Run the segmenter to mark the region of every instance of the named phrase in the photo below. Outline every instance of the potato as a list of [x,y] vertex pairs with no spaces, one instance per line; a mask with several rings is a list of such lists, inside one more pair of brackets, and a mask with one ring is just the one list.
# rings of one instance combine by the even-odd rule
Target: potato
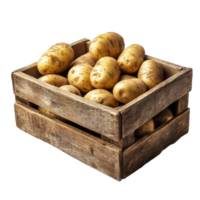
[[112,107],[118,107],[119,105],[118,101],[114,98],[114,97],[109,91],[102,89],[95,89],[87,93],[84,97],[84,98],[97,103],[105,105]]
[[117,58],[123,50],[125,45],[124,42],[124,38],[123,40],[122,36],[114,32],[108,32],[98,36],[93,39],[89,47],[89,51],[94,59],[98,60],[103,57],[108,56],[112,57],[116,59],[118,59]]
[[90,75],[90,80],[93,87],[100,89],[112,89],[114,85],[118,82],[120,74],[119,66],[118,66],[117,62],[114,58],[110,57],[104,57],[98,60],[98,61],[92,70],[91,74]]
[[66,119],[62,118],[62,117],[55,114],[41,107],[38,107],[38,110],[44,114],[54,119],[55,119],[65,122],[69,123],[71,122]]
[[138,72],[138,78],[142,80],[144,82],[148,89],[150,89],[154,87],[160,83],[164,80],[164,75],[162,67],[156,62],[151,60],[147,60],[143,62]]
[[123,80],[119,82],[114,86],[113,90],[113,94],[116,99],[120,102],[124,104],[125,104],[131,101],[137,97],[145,92],[146,92],[147,89],[143,81],[137,78],[132,78],[134,79]]
[[168,108],[166,108],[153,118],[155,123],[155,126],[156,128],[165,123],[173,118],[173,115],[170,109]]
[[139,68],[143,62],[145,57],[145,51],[143,47],[137,44],[133,44],[133,45],[128,46],[120,55],[117,60],[119,66],[121,71],[128,74],[132,74],[138,71]]
[[43,75],[52,74],[59,74],[65,71],[70,65],[74,59],[74,52],[71,46],[65,43],[59,43],[54,45],[49,49],[42,55],[37,63],[37,67],[39,72]]
[[79,89],[72,85],[63,85],[65,86],[61,86],[60,89],[64,90],[71,93],[75,94],[79,96],[81,96],[81,91],[80,93]]
[[121,75],[119,79],[119,81],[126,80],[134,78],[137,78],[135,76],[127,75]]
[[74,66],[82,64],[86,64],[92,66],[93,68],[96,63],[96,60],[91,56],[90,52],[87,53],[79,57],[73,61],[70,67],[74,67]]
[[67,78],[63,77],[59,75],[51,74],[47,75],[46,75],[39,78],[38,80],[40,80],[47,83],[55,86],[60,87],[64,85],[68,85],[69,84]]
[[68,73],[68,78],[70,85],[72,85],[79,89],[81,92],[86,93],[93,89],[93,87],[90,82],[90,75],[93,68],[90,65],[86,64],[80,64],[71,68]]
[[140,127],[135,131],[135,136],[138,138],[140,138],[154,131],[155,129],[154,123],[153,119],[151,119],[146,122]]

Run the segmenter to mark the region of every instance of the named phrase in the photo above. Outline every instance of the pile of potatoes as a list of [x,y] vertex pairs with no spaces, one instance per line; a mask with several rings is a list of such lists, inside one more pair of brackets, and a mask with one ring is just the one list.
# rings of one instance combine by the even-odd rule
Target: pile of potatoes
[[[65,43],[59,43],[54,45],[43,54],[37,63],[38,70],[42,76],[39,80],[58,87],[61,89],[97,103],[112,107],[116,107],[128,103],[148,90],[154,87],[164,80],[163,68],[157,63],[151,60],[145,60],[145,50],[141,45],[133,44],[125,48],[125,45],[123,37],[117,33],[113,32],[108,32],[95,37],[91,42],[89,48],[89,52],[75,59],[74,58],[74,52],[71,46]],[[62,118],[42,108],[38,109],[51,117],[53,117],[62,120]],[[154,125],[150,119],[148,130],[152,130]],[[67,77],[61,76],[62,72],[67,72]],[[140,132],[145,132],[144,129],[141,128]],[[139,133],[137,137],[141,137]]]

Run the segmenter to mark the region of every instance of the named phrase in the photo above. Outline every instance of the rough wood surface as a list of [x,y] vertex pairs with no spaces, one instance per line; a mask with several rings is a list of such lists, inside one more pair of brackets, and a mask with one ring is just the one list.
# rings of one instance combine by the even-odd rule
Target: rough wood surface
[[122,174],[122,152],[120,148],[87,133],[57,120],[49,118],[38,111],[20,102],[16,102],[15,105],[16,121],[17,127],[30,134],[54,146],[77,159],[90,166],[100,171],[117,180],[121,180]]
[[189,93],[180,98],[177,102],[177,106],[176,115],[180,114],[181,113],[187,109],[188,107],[188,105]]
[[14,95],[14,91],[13,93],[14,89],[13,74],[14,72],[25,71],[34,67],[34,65],[35,67],[37,62],[35,61],[32,62],[27,64],[23,66],[22,66],[10,71],[9,74],[10,84],[11,90],[11,94]]
[[15,95],[15,100],[23,103],[27,105],[32,106],[32,104],[28,101],[21,98]]
[[86,53],[86,42],[90,40],[86,38],[85,38],[83,39],[82,39],[70,44],[70,45],[73,49],[75,53],[75,58],[73,59],[75,59],[80,56]]
[[143,94],[132,101],[125,105],[120,109],[118,109],[122,116],[122,139],[128,135],[138,128],[143,124],[149,119],[153,117],[177,100],[190,91],[192,86],[192,68],[187,68],[180,71],[161,83]]
[[123,178],[125,178],[140,168],[152,159],[158,155],[166,148],[170,145],[177,141],[178,139],[188,132],[189,126],[189,109],[187,109],[184,113],[178,116],[174,119],[161,128],[137,141],[136,143],[131,146],[123,152]]
[[68,93],[56,87],[46,83],[38,80],[28,75],[21,72],[16,72],[13,74],[14,82],[14,91],[15,95],[21,98],[33,103],[50,111],[64,118],[80,125],[84,127],[106,136],[116,141],[121,139],[121,116],[119,112],[114,109],[107,106],[95,103],[71,93]]
[[102,135],[101,134],[101,139],[102,139],[121,148],[123,150],[127,148],[133,144],[137,141],[137,139],[134,134],[134,132],[131,134],[130,134],[124,138],[119,141],[115,141]]

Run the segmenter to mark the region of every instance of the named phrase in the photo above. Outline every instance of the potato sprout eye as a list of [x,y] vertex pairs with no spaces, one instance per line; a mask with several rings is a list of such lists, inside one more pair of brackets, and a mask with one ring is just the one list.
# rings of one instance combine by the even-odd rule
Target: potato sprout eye
[[78,82],[80,78],[78,77],[73,80],[76,82]]

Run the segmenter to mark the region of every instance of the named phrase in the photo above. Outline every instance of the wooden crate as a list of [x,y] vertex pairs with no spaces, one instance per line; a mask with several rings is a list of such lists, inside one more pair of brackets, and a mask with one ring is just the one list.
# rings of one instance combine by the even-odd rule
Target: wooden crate
[[[179,139],[180,137],[188,132],[189,124],[188,94],[191,90],[192,80],[192,69],[180,66],[154,58],[146,55],[146,59],[150,59],[160,63],[164,71],[165,77],[164,81],[152,89],[125,105],[117,108],[112,108],[92,102],[76,95],[66,92],[56,87],[37,80],[41,76],[38,71],[35,63],[15,71],[12,73],[13,87],[16,97],[15,110],[17,126],[26,132],[55,146],[70,155],[98,170],[118,180],[126,177],[141,167],[161,152],[165,148]],[[153,132],[134,143],[134,131],[147,121],[170,105],[174,113],[175,117],[169,122],[160,127]],[[71,45],[75,52],[76,58],[88,51],[89,39],[83,39]],[[37,110],[38,105],[74,123],[69,124],[50,118]],[[65,71],[63,75],[68,74]]]

